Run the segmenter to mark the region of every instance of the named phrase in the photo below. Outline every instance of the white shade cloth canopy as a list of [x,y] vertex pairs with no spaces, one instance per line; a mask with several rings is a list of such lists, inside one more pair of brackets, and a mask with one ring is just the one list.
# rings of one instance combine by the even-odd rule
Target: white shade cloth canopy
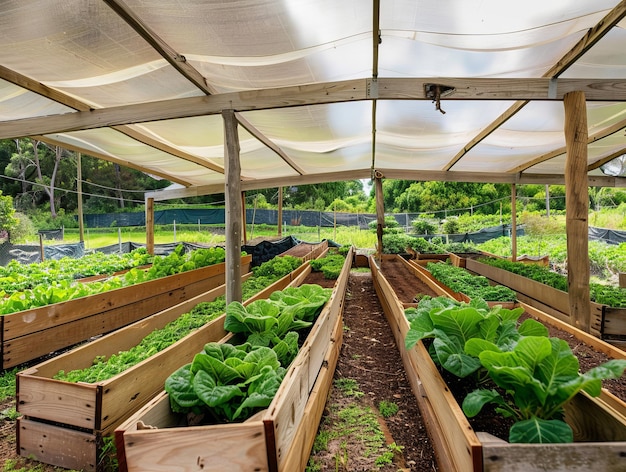
[[[589,130],[588,171],[598,185],[623,185],[620,177],[604,177],[601,167],[626,153],[626,2],[614,0],[269,0],[1,0],[0,11],[0,138],[29,136],[141,170],[203,193],[224,192],[224,123],[219,110],[234,108],[239,125],[241,179],[244,189],[371,177],[375,169],[393,178],[510,182],[559,182],[565,167],[564,109],[559,85],[572,78],[588,94],[587,112]],[[537,84],[546,86],[544,95],[538,95]]]

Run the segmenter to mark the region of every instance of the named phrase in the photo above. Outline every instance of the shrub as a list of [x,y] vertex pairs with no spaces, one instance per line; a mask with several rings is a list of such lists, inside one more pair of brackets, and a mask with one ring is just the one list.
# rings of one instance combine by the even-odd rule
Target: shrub
[[423,218],[417,218],[411,222],[412,230],[413,234],[432,234],[437,231],[437,227],[432,223],[428,220]]

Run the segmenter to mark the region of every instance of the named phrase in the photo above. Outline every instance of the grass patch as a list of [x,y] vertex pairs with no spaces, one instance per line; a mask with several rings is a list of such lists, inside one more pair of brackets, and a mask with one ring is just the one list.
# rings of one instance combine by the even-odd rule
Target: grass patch
[[[316,472],[322,470],[367,470],[374,471],[393,463],[397,454],[402,452],[403,447],[393,443],[388,445],[379,420],[380,416],[378,411],[367,403],[357,381],[349,378],[334,379],[334,387],[327,410],[316,436],[309,461],[305,472]],[[383,408],[387,411],[397,410],[398,406],[390,402],[385,402]]]
[[15,368],[4,372],[0,377],[0,401],[3,401],[11,397],[15,397],[16,393],[16,374],[19,369]]
[[398,413],[399,409],[398,405],[393,402],[383,400],[378,404],[379,411],[383,418],[388,418]]

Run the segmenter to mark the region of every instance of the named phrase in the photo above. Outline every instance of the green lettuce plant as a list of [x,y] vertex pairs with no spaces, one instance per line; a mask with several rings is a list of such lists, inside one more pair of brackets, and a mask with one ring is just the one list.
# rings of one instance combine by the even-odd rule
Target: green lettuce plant
[[410,326],[405,338],[405,347],[410,350],[419,340],[433,338],[429,351],[434,362],[459,377],[463,378],[478,371],[482,367],[478,357],[467,353],[465,349],[466,342],[472,339],[477,339],[492,343],[502,350],[509,350],[525,335],[547,335],[547,328],[534,319],[529,318],[518,326],[518,320],[523,312],[523,308],[506,309],[498,305],[491,309],[483,299],[472,299],[469,303],[459,302],[447,297],[424,297],[416,308],[408,308],[404,311]]
[[203,352],[196,354],[192,362],[180,368],[169,376],[165,383],[165,390],[169,394],[172,411],[185,414],[208,415],[221,422],[231,422],[239,418],[249,417],[256,411],[269,406],[285,374],[285,369],[280,365],[276,353],[268,347],[235,346],[231,344],[211,342],[205,345]]
[[571,351],[567,342],[561,339],[541,336],[528,336],[519,340],[511,351],[503,351],[494,344],[472,340],[467,340],[466,351],[478,355],[480,362],[499,389],[490,389],[480,388],[467,395],[462,404],[463,411],[469,418],[477,415],[487,403],[496,404],[496,411],[506,417],[513,417],[516,421],[509,432],[509,443],[557,443],[574,441],[571,427],[563,419],[563,406],[582,390],[593,396],[598,396],[601,391],[601,380],[621,377],[626,367],[626,360],[611,360],[584,373],[580,373],[578,359]]

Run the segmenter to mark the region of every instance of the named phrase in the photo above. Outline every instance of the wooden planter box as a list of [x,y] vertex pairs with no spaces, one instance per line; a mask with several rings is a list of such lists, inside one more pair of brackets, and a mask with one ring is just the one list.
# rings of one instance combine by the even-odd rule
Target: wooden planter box
[[[431,260],[426,263],[422,263],[425,261],[406,261],[402,260],[403,264],[417,277],[424,282],[439,296],[447,296],[458,301],[469,302],[470,298],[463,293],[454,291],[434,277],[424,266],[429,262],[434,262]],[[513,308],[517,306],[518,302],[486,301],[489,306],[499,305],[505,308]],[[403,303],[404,307],[417,306],[417,303]]]
[[129,472],[170,471],[268,471],[301,471],[305,469],[330,388],[341,345],[343,329],[342,315],[348,276],[352,260],[352,250],[348,255],[342,271],[334,287],[332,296],[323,309],[287,373],[274,399],[269,407],[243,423],[187,427],[177,427],[181,419],[170,411],[168,395],[163,391],[151,402],[121,425],[115,432],[120,470]]
[[[61,467],[91,471],[98,470],[98,455],[103,437],[112,434],[113,430],[162,390],[166,378],[174,371],[189,361],[207,342],[218,341],[228,334],[223,327],[225,314],[186,336],[169,347],[110,379],[95,383],[72,383],[52,379],[61,370],[67,371],[89,367],[96,356],[107,356],[134,347],[148,334],[174,320],[201,302],[210,301],[225,293],[225,285],[216,288],[89,343],[23,371],[17,374],[16,400],[17,410],[23,415],[17,422],[17,444],[20,455]],[[281,290],[290,285],[300,285],[311,270],[310,263],[306,263],[245,302],[247,304],[259,298],[267,298],[273,291]]]
[[[568,293],[514,273],[473,260],[467,260],[466,268],[472,272],[482,275],[495,282],[509,287],[517,292],[519,300],[527,303],[563,321],[569,322],[570,315],[569,298]],[[609,309],[600,304],[591,302],[591,334],[602,339],[610,335],[626,334],[626,309]]]
[[566,409],[566,419],[574,429],[576,442],[569,444],[512,444],[474,431],[437,369],[424,345],[420,342],[410,350],[403,349],[404,341],[409,325],[404,315],[404,308],[378,268],[374,259],[370,258],[374,284],[388,321],[396,339],[407,375],[434,445],[441,470],[466,472],[535,471],[590,471],[614,472],[626,470],[626,420],[624,403],[604,390],[601,397],[593,398],[580,393]]
[[[85,297],[10,314],[0,316],[2,341],[1,346],[1,368],[5,369],[16,366],[99,335],[107,333],[182,302],[223,284],[225,279],[225,262],[173,275]],[[250,271],[251,255],[242,256],[241,263],[242,274]]]

